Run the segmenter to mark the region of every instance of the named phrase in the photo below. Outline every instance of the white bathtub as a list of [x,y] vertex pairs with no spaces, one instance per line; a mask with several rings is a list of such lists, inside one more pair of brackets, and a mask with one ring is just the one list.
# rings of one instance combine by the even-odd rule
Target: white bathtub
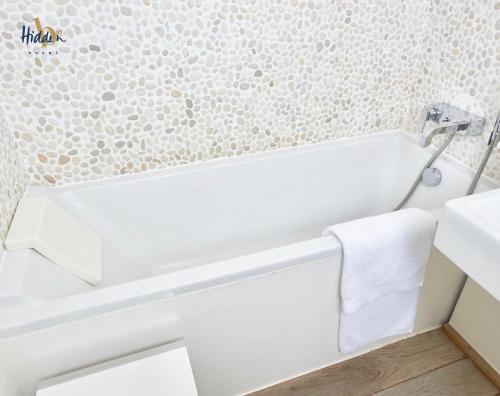
[[[74,214],[103,234],[103,280],[99,287],[90,286],[31,251],[7,252],[0,269],[0,394],[31,395],[38,380],[183,337],[190,355],[200,395],[229,395],[242,394],[349,357],[338,352],[337,337],[339,314],[338,288],[341,263],[341,248],[332,237],[319,237],[326,226],[347,220],[390,211],[404,195],[431,151],[422,148],[409,136],[400,131],[377,135],[185,166],[157,172],[56,188],[52,190],[53,197]],[[463,274],[437,252],[433,250],[420,299],[415,331],[436,327],[448,319],[463,281]],[[445,158],[437,162],[444,179],[438,187],[420,187],[408,205],[437,210],[446,200],[465,194],[472,172]],[[483,179],[478,190],[495,187],[492,182]]]

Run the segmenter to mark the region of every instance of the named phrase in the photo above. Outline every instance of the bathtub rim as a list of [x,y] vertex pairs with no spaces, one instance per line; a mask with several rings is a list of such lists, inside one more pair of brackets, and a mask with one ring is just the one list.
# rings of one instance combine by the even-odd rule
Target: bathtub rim
[[[286,157],[300,152],[323,151],[335,147],[355,145],[361,142],[368,143],[384,140],[395,142],[403,141],[417,148],[422,152],[432,153],[436,150],[433,146],[422,147],[416,135],[400,128],[396,128],[381,132],[357,136],[349,136],[330,141],[325,141],[303,144],[261,152],[253,152],[231,157],[222,157],[186,163],[148,171],[121,175],[116,175],[100,178],[67,183],[49,188],[58,195],[65,195],[75,192],[110,187],[110,186],[152,180],[173,175],[180,175],[208,168],[216,168],[229,166],[241,163],[255,162],[278,156]],[[445,152],[438,158],[450,163],[460,171],[473,177],[475,170],[468,167]],[[480,180],[491,188],[498,187],[498,182],[488,176],[483,174]]]
[[342,248],[339,241],[331,235],[316,238],[211,263],[115,285],[100,289],[96,289],[69,296],[21,307],[13,307],[5,312],[6,316],[13,312],[15,318],[3,322],[0,328],[0,342],[7,339],[87,319],[152,303],[158,303],[183,294],[192,293],[241,281],[292,269],[302,265],[307,265],[328,257],[340,256]]
[[[205,168],[217,168],[244,162],[251,162],[264,160],[270,157],[294,155],[298,151],[303,152],[327,150],[333,146],[346,146],[359,143],[357,141],[369,142],[381,140],[392,140],[397,141],[401,139],[414,143],[418,146],[418,140],[410,133],[400,128],[396,128],[381,132],[357,136],[349,136],[333,140],[329,140],[311,143],[299,144],[294,146],[278,148],[267,151],[247,153],[235,156],[228,156],[184,163],[157,169],[141,172],[108,176],[102,178],[85,180],[66,183],[62,185],[54,185],[51,189],[59,194],[63,194],[91,189],[140,181],[145,181],[160,178],[174,174],[181,174],[193,172]],[[431,150],[427,148],[421,148],[424,150]]]

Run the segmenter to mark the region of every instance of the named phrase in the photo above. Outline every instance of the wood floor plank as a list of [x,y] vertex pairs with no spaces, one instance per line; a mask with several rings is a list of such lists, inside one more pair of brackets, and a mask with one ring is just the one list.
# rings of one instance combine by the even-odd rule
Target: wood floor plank
[[377,396],[397,396],[408,395],[431,396],[496,396],[500,390],[480,371],[470,359],[466,358],[400,384],[382,391],[375,394]]
[[440,328],[384,347],[354,358],[296,378],[254,393],[251,396],[279,396],[283,395],[302,396],[358,396],[369,395],[462,359],[466,356],[443,332]]

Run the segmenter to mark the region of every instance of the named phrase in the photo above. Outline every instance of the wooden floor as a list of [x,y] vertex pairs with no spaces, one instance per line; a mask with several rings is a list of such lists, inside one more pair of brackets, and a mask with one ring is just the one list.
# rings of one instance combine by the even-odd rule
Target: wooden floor
[[392,344],[366,354],[290,380],[252,394],[252,396],[279,396],[283,395],[302,396],[363,396],[367,395],[388,396],[404,396],[408,395],[429,396],[439,395],[448,396],[493,396],[500,395],[500,391],[464,354],[444,333],[441,328]]

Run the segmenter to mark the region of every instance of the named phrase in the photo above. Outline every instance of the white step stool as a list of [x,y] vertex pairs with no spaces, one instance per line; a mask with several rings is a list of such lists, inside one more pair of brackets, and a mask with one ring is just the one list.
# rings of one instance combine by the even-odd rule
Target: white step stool
[[144,396],[198,396],[197,391],[187,351],[182,341],[180,341],[130,355],[76,371],[44,381],[40,382],[37,389],[36,396]]

